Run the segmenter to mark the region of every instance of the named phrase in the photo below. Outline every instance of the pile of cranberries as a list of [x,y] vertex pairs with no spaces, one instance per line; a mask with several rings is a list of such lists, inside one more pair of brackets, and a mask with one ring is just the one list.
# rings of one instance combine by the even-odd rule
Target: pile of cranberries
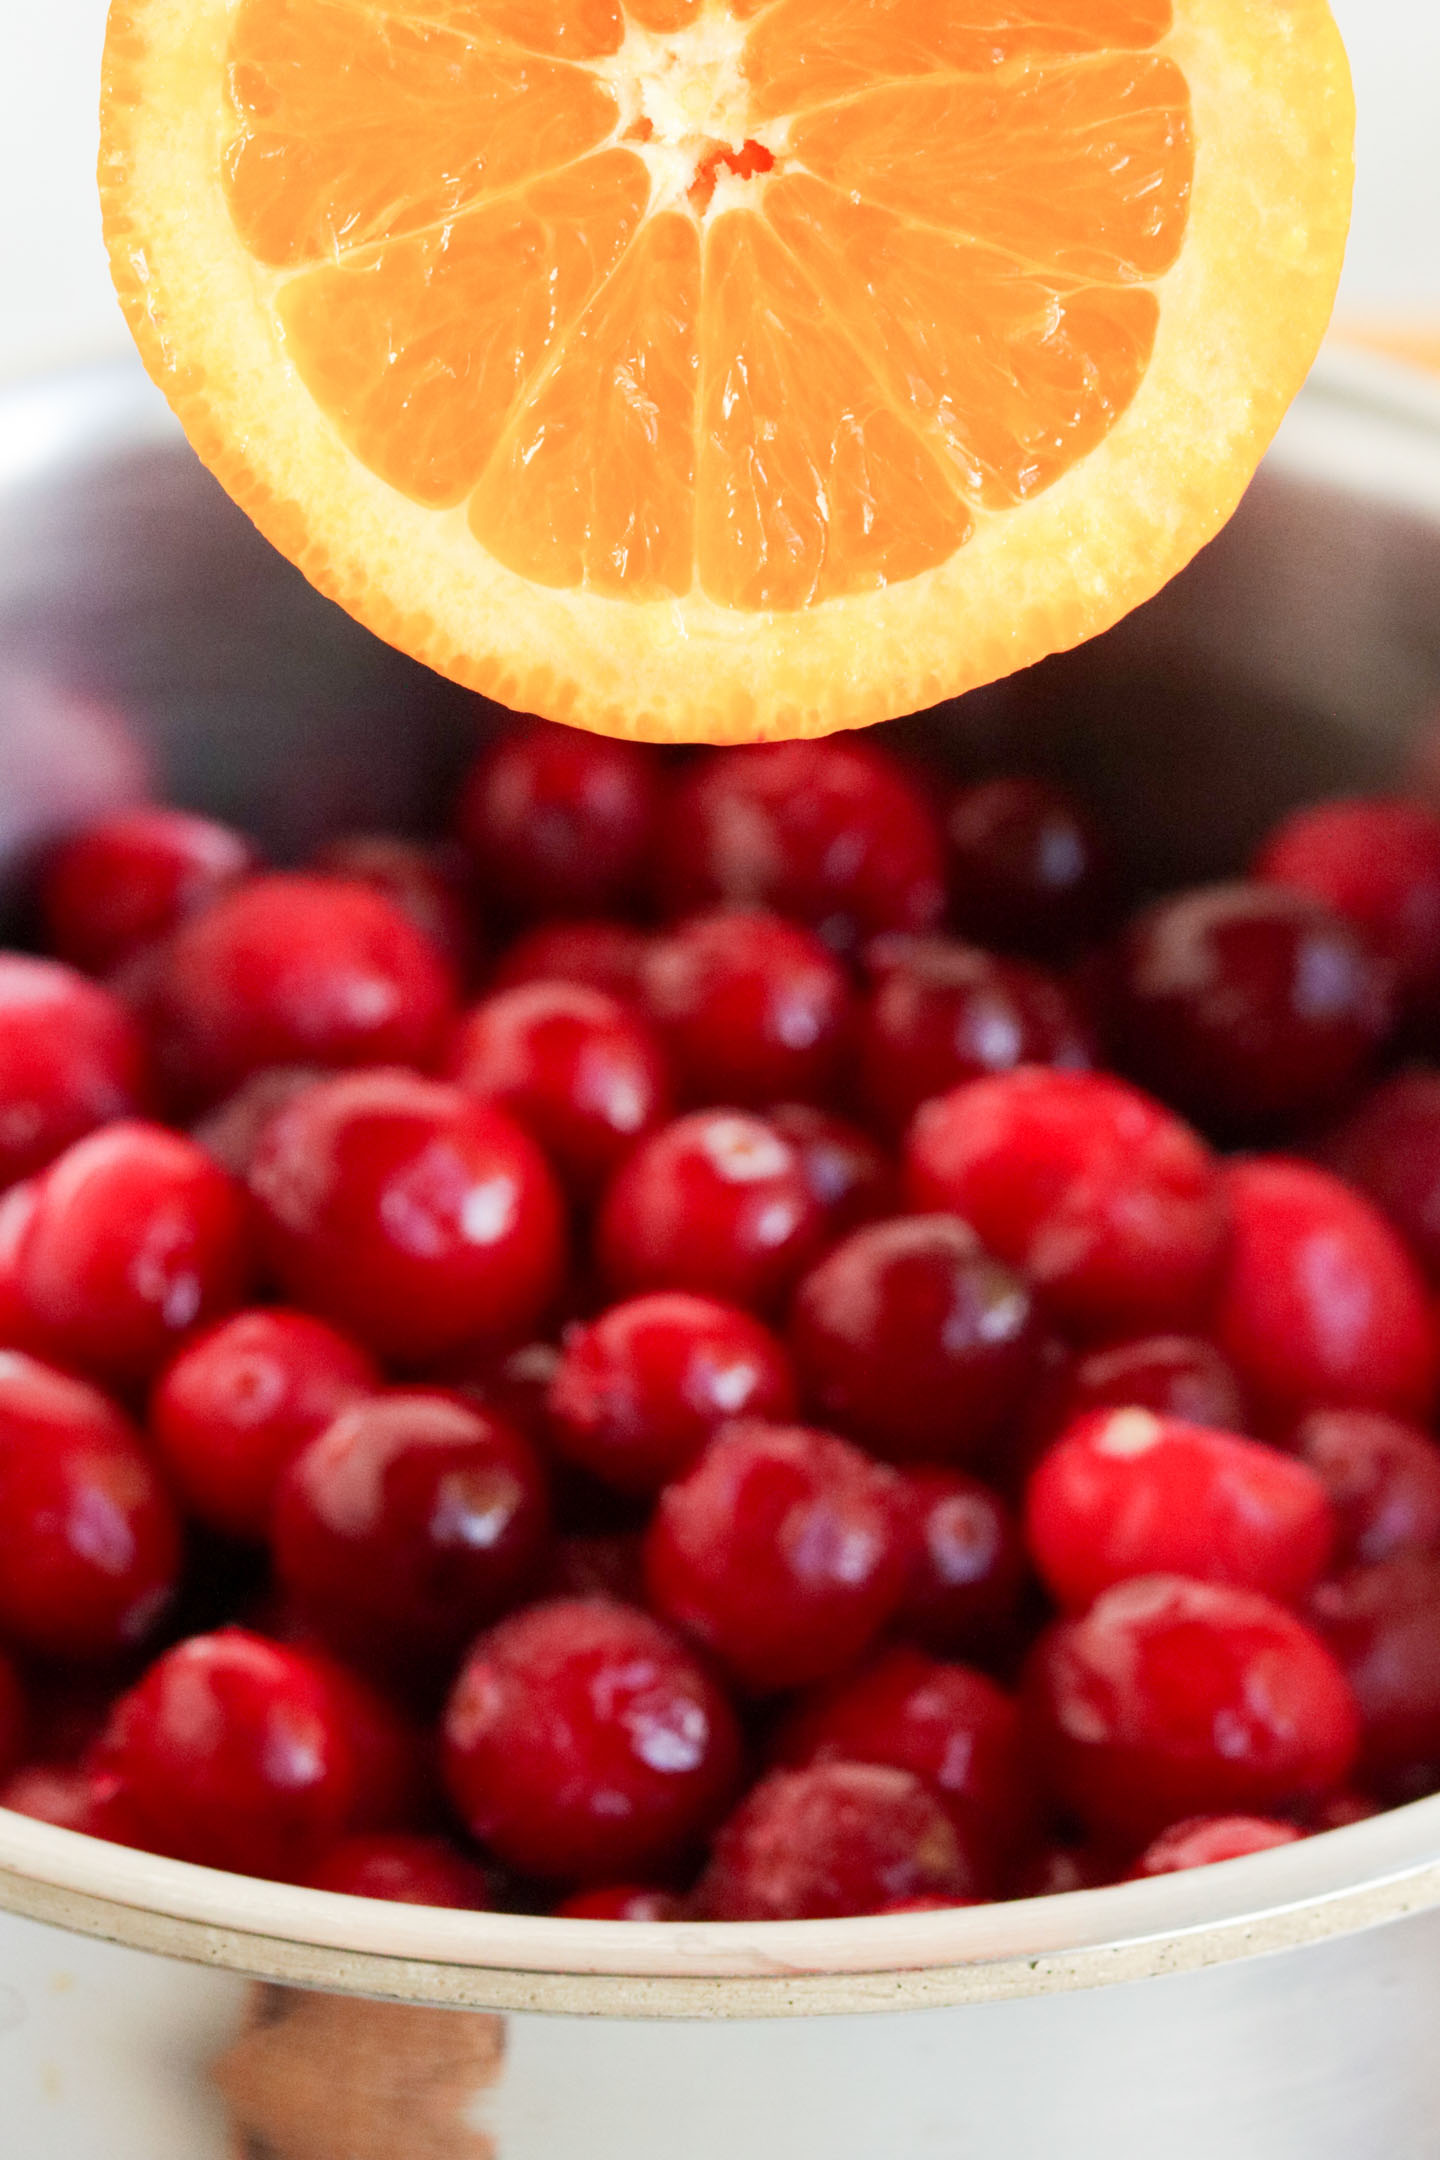
[[536,725],[501,736],[477,761],[443,843],[357,834],[283,871],[212,820],[147,806],[70,836],[40,868],[33,903],[44,951],[0,954],[0,1804],[185,1861],[385,1899],[645,1919],[830,1917],[1031,1895],[1229,1859],[1347,1823],[1440,1786],[1440,1326],[1440,1021],[1440,816],[1401,800],[1341,801],[1298,813],[1267,839],[1245,879],[1133,904],[1084,810],[1045,782],[1007,775],[945,795],[870,737],[676,757]]

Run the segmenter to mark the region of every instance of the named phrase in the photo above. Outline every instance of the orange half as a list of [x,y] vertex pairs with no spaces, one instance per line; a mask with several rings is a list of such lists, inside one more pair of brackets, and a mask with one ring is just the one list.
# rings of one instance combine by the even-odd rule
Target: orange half
[[114,279],[142,353],[202,457],[270,539],[321,588],[388,640],[480,692],[551,718],[637,738],[724,741],[819,733],[930,705],[1093,635],[1159,588],[1228,517],[1312,360],[1332,308],[1349,214],[1353,105],[1344,53],[1325,0],[113,0],[105,55],[101,186]]

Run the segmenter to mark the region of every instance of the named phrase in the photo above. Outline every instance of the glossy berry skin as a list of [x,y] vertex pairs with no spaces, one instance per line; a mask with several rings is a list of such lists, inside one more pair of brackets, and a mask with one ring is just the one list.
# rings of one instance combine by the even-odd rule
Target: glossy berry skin
[[862,1127],[812,1104],[787,1102],[769,1107],[765,1121],[795,1149],[805,1182],[822,1209],[826,1236],[837,1238],[864,1223],[897,1213],[900,1203],[898,1166]]
[[1359,1707],[1362,1734],[1356,1781],[1391,1802],[1402,1802],[1432,1792],[1440,1780],[1440,1561],[1431,1555],[1403,1553],[1373,1565],[1354,1567],[1316,1587],[1308,1615],[1345,1673]]
[[1023,1065],[1051,1065],[1068,1070],[1088,1069],[1096,1060],[1089,1029],[1059,982],[1034,966],[949,940],[895,938],[876,941],[865,956],[875,982],[862,1011],[859,1035],[860,1088],[866,1104],[887,1130],[901,1134],[922,1102],[987,1073],[1006,1072]]
[[1157,1416],[1240,1434],[1248,1430],[1249,1412],[1238,1378],[1220,1351],[1206,1338],[1180,1335],[1139,1336],[1096,1347],[1077,1359],[1063,1381],[1063,1405],[1055,1420],[1056,1429],[1093,1410],[1132,1407],[1150,1411]]
[[482,1868],[442,1837],[404,1832],[353,1834],[330,1847],[308,1877],[308,1887],[343,1895],[379,1899],[383,1901],[464,1910],[485,1910],[493,1903],[490,1885]]
[[706,1918],[733,1921],[837,1918],[881,1911],[916,1898],[966,1899],[972,1874],[953,1823],[924,1781],[905,1770],[872,1764],[829,1762],[774,1772],[759,1782],[719,1831],[696,1895],[696,1906]]
[[773,1309],[816,1253],[824,1234],[824,1214],[809,1185],[798,1150],[762,1118],[732,1110],[707,1110],[677,1119],[638,1147],[609,1186],[597,1223],[596,1248],[603,1275],[618,1295],[660,1288],[688,1290],[749,1307]]
[[21,1761],[26,1735],[26,1707],[18,1675],[9,1659],[0,1651],[0,1780],[7,1779]]
[[31,1218],[21,1238],[16,1266],[17,1289],[26,1309],[55,1358],[120,1385],[144,1382],[159,1370],[188,1332],[240,1304],[251,1282],[253,1238],[245,1190],[192,1141],[159,1125],[127,1120],[106,1127],[76,1143],[41,1175]]
[[59,962],[0,951],[0,1188],[42,1169],[74,1141],[110,1121],[132,1115],[143,1107],[147,1089],[145,1052],[138,1026],[115,995]]
[[1148,1845],[1130,1871],[1132,1879],[1146,1879],[1225,1862],[1300,1841],[1305,1833],[1291,1823],[1258,1816],[1233,1815],[1192,1818],[1173,1825]]
[[1349,925],[1307,896],[1273,885],[1236,883],[1196,889],[1158,902],[1136,919],[1120,943],[1113,1021],[1125,1069],[1209,1129],[1231,1134],[1261,1133],[1326,1111],[1360,1080],[1393,1024],[1391,976]]
[[548,1399],[550,1430],[557,1453],[622,1491],[646,1495],[684,1473],[720,1425],[737,1416],[782,1422],[796,1414],[796,1392],[789,1360],[782,1343],[754,1317],[739,1308],[681,1292],[652,1293],[615,1305],[593,1322],[569,1330]]
[[1358,1712],[1344,1673],[1316,1634],[1282,1606],[1255,1592],[1169,1575],[1125,1581],[1102,1594],[1085,1615],[1061,1622],[1037,1645],[1027,1677],[1026,1706],[1033,1743],[1054,1797],[1099,1836],[1147,1840],[1171,1824],[1196,1814],[1273,1812],[1323,1797],[1348,1777],[1359,1741]]
[[416,841],[381,832],[344,835],[321,848],[312,859],[311,868],[326,876],[364,885],[394,903],[446,962],[457,985],[474,977],[480,956],[479,928],[471,902],[469,865],[458,846]]
[[537,1146],[507,1114],[454,1088],[398,1071],[381,1070],[333,1077],[297,1097],[269,1122],[256,1149],[249,1176],[269,1260],[291,1298],[358,1337],[383,1357],[414,1364],[479,1340],[503,1340],[528,1331],[559,1290],[565,1266],[564,1212],[555,1180]]
[[561,981],[581,985],[633,1004],[639,1004],[644,960],[651,939],[631,923],[597,917],[541,923],[516,939],[502,955],[491,981],[492,993],[537,981]]
[[201,1107],[222,1099],[253,1073],[269,1066],[313,1064],[328,1068],[389,1063],[427,1067],[441,1051],[454,1019],[454,988],[445,959],[394,901],[358,882],[304,873],[274,873],[250,880],[177,929],[135,991],[165,1078],[177,1102]]
[[457,1653],[483,1627],[513,1603],[538,1568],[548,1534],[548,1506],[543,1471],[531,1445],[503,1419],[440,1393],[379,1394],[344,1411],[294,1458],[279,1483],[274,1508],[273,1549],[277,1578],[326,1641],[370,1663],[438,1662]]
[[268,1532],[276,1483],[288,1462],[341,1412],[381,1387],[380,1370],[360,1346],[310,1315],[275,1308],[236,1313],[185,1345],[158,1379],[150,1402],[149,1429],[157,1451],[187,1512],[214,1530],[238,1539],[262,1540]]
[[906,1590],[895,1620],[896,1630],[940,1655],[983,1657],[1010,1643],[1026,1579],[1026,1562],[1017,1522],[1003,1498],[986,1484],[964,1472],[941,1466],[918,1466],[903,1472],[912,1507],[912,1546]]
[[994,1255],[1028,1276],[1061,1322],[1091,1334],[1185,1326],[1203,1311],[1213,1286],[1227,1237],[1224,1198],[1214,1157],[1187,1126],[1141,1092],[1107,1075],[1026,1069],[970,1083],[923,1106],[912,1125],[906,1152],[908,1192],[915,1207],[961,1215]]
[[44,867],[38,896],[47,946],[64,961],[95,975],[106,975],[143,945],[163,936],[250,874],[257,866],[256,850],[245,836],[225,824],[176,809],[148,805],[116,813],[87,827],[55,848]]
[[662,1866],[692,1848],[729,1802],[739,1768],[739,1733],[729,1705],[703,1667],[672,1634],[648,1615],[604,1600],[562,1600],[534,1605],[502,1622],[474,1646],[452,1691],[444,1722],[445,1776],[451,1800],[468,1829],[509,1865],[529,1874],[599,1885]]
[[1062,1607],[1081,1611],[1110,1586],[1140,1576],[1170,1574],[1261,1591],[1282,1602],[1294,1602],[1312,1587],[1328,1563],[1335,1539],[1335,1521],[1324,1484],[1307,1466],[1262,1443],[1135,1409],[1094,1412],[1069,1427],[1031,1474],[1026,1495],[1025,1531],[1027,1547],[1044,1584]]
[[825,1422],[892,1459],[935,1458],[973,1462],[988,1439],[1015,1416],[1035,1378],[1040,1348],[1040,1329],[1028,1288],[1019,1276],[988,1253],[968,1224],[951,1215],[903,1216],[856,1230],[813,1269],[798,1286],[792,1311],[791,1340],[804,1398]]
[[620,905],[639,894],[650,866],[663,797],[655,755],[633,744],[541,723],[507,735],[483,752],[464,784],[455,827],[488,891],[511,912],[539,915],[583,915]]
[[644,962],[642,985],[647,1011],[662,1034],[686,1100],[702,1103],[730,1102],[759,1108],[786,1097],[824,1101],[833,1093],[852,1030],[851,996],[846,974],[818,935],[779,916],[756,908],[697,915],[654,940]]
[[603,993],[577,984],[538,982],[490,995],[462,1018],[446,1062],[447,1074],[465,1093],[503,1108],[533,1136],[568,1183],[583,1196],[595,1193],[641,1140],[664,1122],[671,1112],[670,1076],[661,1046],[642,1016]]
[[894,761],[859,738],[834,736],[824,741],[779,743],[717,752],[693,769],[677,789],[660,837],[660,892],[668,913],[684,914],[722,903],[772,908],[816,930],[836,950],[848,950],[887,930],[922,932],[937,924],[945,902],[940,835],[930,806]]
[[855,1660],[894,1613],[903,1595],[908,1555],[905,1491],[897,1475],[836,1436],[806,1428],[739,1421],[723,1429],[686,1475],[661,1493],[646,1541],[646,1572],[651,1604],[705,1647],[746,1690],[762,1692],[802,1685],[831,1676]]
[[1432,1284],[1440,1284],[1440,1073],[1420,1070],[1403,1072],[1381,1082],[1328,1137],[1321,1150],[1325,1165],[1369,1199],[1396,1229]]
[[1356,1562],[1379,1562],[1404,1551],[1440,1552],[1440,1447],[1422,1430],[1377,1412],[1354,1410],[1315,1411],[1302,1421],[1290,1439],[1296,1456],[1316,1474],[1328,1493],[1338,1528],[1333,1564],[1337,1569]]
[[555,1917],[577,1919],[649,1923],[678,1921],[686,1917],[682,1900],[671,1893],[638,1885],[624,1884],[605,1886],[577,1893],[555,1905]]
[[33,1763],[18,1769],[0,1789],[0,1808],[61,1828],[143,1850],[146,1834],[134,1815],[119,1779],[112,1773],[77,1764]]
[[1113,904],[1114,878],[1108,852],[1096,828],[1074,800],[1053,784],[1027,775],[1005,775],[964,788],[953,799],[946,820],[951,915],[961,934],[988,946],[1046,956],[1066,953],[1104,929]]
[[1394,969],[1403,999],[1416,1014],[1432,1013],[1440,993],[1440,816],[1420,803],[1400,798],[1346,798],[1300,808],[1271,832],[1257,855],[1252,869],[1256,878],[1311,896],[1359,932],[1366,944]]
[[1214,1336],[1256,1402],[1281,1422],[1317,1407],[1361,1407],[1385,1410],[1402,1417],[1426,1414],[1435,1390],[1436,1343],[1424,1285],[1399,1240],[1369,1204],[1327,1173],[1285,1157],[1257,1157],[1228,1165],[1225,1176],[1233,1233],[1215,1310]]

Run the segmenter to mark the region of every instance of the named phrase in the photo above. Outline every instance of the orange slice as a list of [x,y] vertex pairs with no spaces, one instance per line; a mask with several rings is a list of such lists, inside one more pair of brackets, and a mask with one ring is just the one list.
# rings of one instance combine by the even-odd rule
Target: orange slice
[[105,57],[101,181],[113,275],[143,355],[202,456],[259,526],[320,587],[390,641],[477,690],[548,717],[639,738],[729,741],[823,732],[931,704],[1088,637],[1157,590],[1228,517],[1312,359],[1331,311],[1349,215],[1353,105],[1342,46],[1323,0],[113,0]]

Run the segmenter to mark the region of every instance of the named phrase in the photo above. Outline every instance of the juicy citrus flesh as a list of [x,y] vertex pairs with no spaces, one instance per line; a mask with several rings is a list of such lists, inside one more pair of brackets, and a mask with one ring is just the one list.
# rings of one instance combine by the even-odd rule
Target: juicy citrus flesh
[[1228,515],[1314,353],[1332,302],[1348,212],[1351,109],[1344,58],[1323,0],[698,0],[115,0],[107,52],[102,189],[117,283],[144,352],[202,452],[257,521],[325,589],[417,656],[508,702],[619,733],[724,740],[826,730],[934,702],[1099,630],[1179,567]]

